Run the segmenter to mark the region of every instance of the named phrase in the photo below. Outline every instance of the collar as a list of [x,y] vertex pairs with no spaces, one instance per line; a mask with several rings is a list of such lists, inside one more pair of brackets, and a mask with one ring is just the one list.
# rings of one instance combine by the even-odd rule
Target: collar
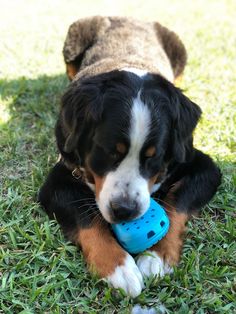
[[71,174],[75,179],[79,180],[83,180],[81,181],[85,182],[84,172],[82,168],[78,165],[73,164],[65,160],[62,155],[59,155],[58,162],[62,163],[70,172],[71,170]]
[[74,168],[71,173],[72,175],[75,179],[84,181],[84,174],[82,170],[78,166]]

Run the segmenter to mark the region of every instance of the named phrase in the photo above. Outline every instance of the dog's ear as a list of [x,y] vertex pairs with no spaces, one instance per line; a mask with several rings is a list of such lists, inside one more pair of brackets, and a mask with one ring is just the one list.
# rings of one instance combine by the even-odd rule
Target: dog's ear
[[166,156],[167,159],[174,158],[178,162],[186,162],[191,158],[193,150],[193,144],[192,133],[196,126],[201,115],[201,111],[200,107],[183,94],[182,91],[160,75],[151,75],[152,81],[151,88],[154,88],[164,96],[166,97],[166,101],[164,107],[171,119],[171,133],[169,147]]
[[184,45],[181,40],[176,33],[163,26],[157,22],[155,24],[154,22],[154,27],[156,34],[162,45],[168,57],[174,73],[175,78],[182,74],[183,71],[186,64],[187,58],[187,54]]
[[91,18],[84,18],[77,21],[72,24],[69,28],[64,45],[63,50],[63,54],[67,69],[67,74],[71,81],[79,70],[82,62],[85,56],[86,51],[92,46],[94,42],[96,42],[97,37],[97,33],[105,31],[110,24],[108,19],[104,17],[99,16],[95,16]]
[[191,155],[192,147],[192,133],[196,126],[201,115],[201,111],[200,107],[183,94],[181,90],[177,88],[172,85],[171,89],[170,102],[170,110],[172,114],[173,121],[172,140],[172,152],[174,157],[177,162],[186,162]]
[[[79,83],[75,82],[71,84],[65,93],[62,98],[62,106],[56,128],[56,136],[59,149],[64,157],[75,157],[71,154],[76,154],[78,160],[80,153],[79,143],[83,134],[87,137],[87,131],[90,133],[96,123],[100,119],[103,110],[102,101],[102,96],[99,85],[84,81]],[[88,130],[88,124],[89,125],[89,132]]]

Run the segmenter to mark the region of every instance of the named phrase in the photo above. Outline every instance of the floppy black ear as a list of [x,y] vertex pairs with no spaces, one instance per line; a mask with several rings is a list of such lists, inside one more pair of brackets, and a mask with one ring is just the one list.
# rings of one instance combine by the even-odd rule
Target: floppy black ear
[[173,129],[172,146],[172,150],[174,157],[177,162],[183,162],[187,161],[191,154],[192,148],[192,133],[196,126],[201,115],[201,111],[200,107],[183,94],[181,90],[173,86],[174,90],[173,89],[171,95],[170,100],[171,98],[170,104],[173,117]]
[[73,82],[65,93],[62,98],[62,105],[58,121],[56,127],[56,133],[57,143],[60,151],[63,156],[72,160],[80,157],[80,147],[79,143],[82,136],[89,126],[90,132],[93,128],[94,124],[98,121],[102,113],[102,95],[98,86],[90,82],[82,81],[84,82]]

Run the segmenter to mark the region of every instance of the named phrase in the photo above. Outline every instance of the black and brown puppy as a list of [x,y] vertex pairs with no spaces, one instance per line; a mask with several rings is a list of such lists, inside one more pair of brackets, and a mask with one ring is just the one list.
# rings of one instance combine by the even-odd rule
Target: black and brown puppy
[[[39,200],[50,216],[55,215],[67,237],[82,248],[86,260],[90,268],[114,286],[122,288],[133,297],[137,296],[143,288],[143,276],[157,275],[162,276],[178,263],[182,247],[185,225],[191,214],[196,213],[212,198],[220,182],[220,172],[209,156],[194,148],[192,134],[201,114],[200,108],[185,96],[172,83],[183,71],[186,61],[186,54],[184,46],[176,34],[156,23],[145,23],[123,18],[94,17],[90,19],[80,20],[70,27],[64,47],[64,53],[68,76],[73,80],[62,99],[62,107],[56,127],[56,136],[61,159],[53,168],[39,194]],[[167,211],[170,221],[170,228],[167,236],[149,250],[152,254],[139,256],[136,262],[117,242],[110,229],[110,223],[133,219],[143,214],[149,207],[150,195],[159,200]]]

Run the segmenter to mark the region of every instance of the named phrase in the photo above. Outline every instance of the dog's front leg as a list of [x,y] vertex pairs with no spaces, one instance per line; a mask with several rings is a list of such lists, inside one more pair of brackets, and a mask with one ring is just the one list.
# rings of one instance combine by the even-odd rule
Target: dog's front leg
[[152,275],[156,275],[162,277],[166,274],[172,272],[172,267],[178,264],[180,257],[182,249],[183,243],[183,235],[185,231],[185,225],[188,219],[188,215],[182,212],[177,212],[175,208],[171,206],[166,205],[165,207],[170,221],[170,227],[168,232],[166,236],[160,241],[148,250],[146,254],[140,255],[137,261],[137,264],[143,276],[148,277]]
[[151,256],[146,256],[144,255],[139,257],[137,263],[142,274],[148,276],[152,274],[161,276],[168,272],[170,272],[173,266],[177,264],[180,258],[183,242],[183,235],[185,231],[185,224],[192,215],[198,214],[203,206],[208,203],[215,193],[221,180],[221,175],[219,170],[210,157],[195,149],[195,154],[192,161],[181,165],[181,167],[175,173],[174,177],[179,179],[170,184],[170,188],[166,196],[161,197],[162,201],[170,220],[170,227],[166,236],[149,250]]
[[78,180],[74,179],[69,170],[61,163],[57,163],[50,173],[39,194],[39,201],[51,217],[56,217],[68,239],[82,248],[86,260],[90,269],[95,272],[102,278],[106,279],[114,288],[121,288],[130,296],[135,297],[140,294],[143,286],[143,281],[141,273],[135,263],[134,259],[125,251],[121,248],[113,236],[109,226],[98,213],[94,208],[95,199],[93,194],[88,187]]
[[127,252],[123,250],[112,235],[108,225],[101,221],[93,223],[90,227],[81,229],[78,232],[76,236],[76,242],[80,245],[89,268],[94,273],[95,273],[100,277],[104,279],[115,288],[121,288],[132,297],[136,297],[140,294],[143,287],[143,279],[140,271],[136,265],[134,260]]

